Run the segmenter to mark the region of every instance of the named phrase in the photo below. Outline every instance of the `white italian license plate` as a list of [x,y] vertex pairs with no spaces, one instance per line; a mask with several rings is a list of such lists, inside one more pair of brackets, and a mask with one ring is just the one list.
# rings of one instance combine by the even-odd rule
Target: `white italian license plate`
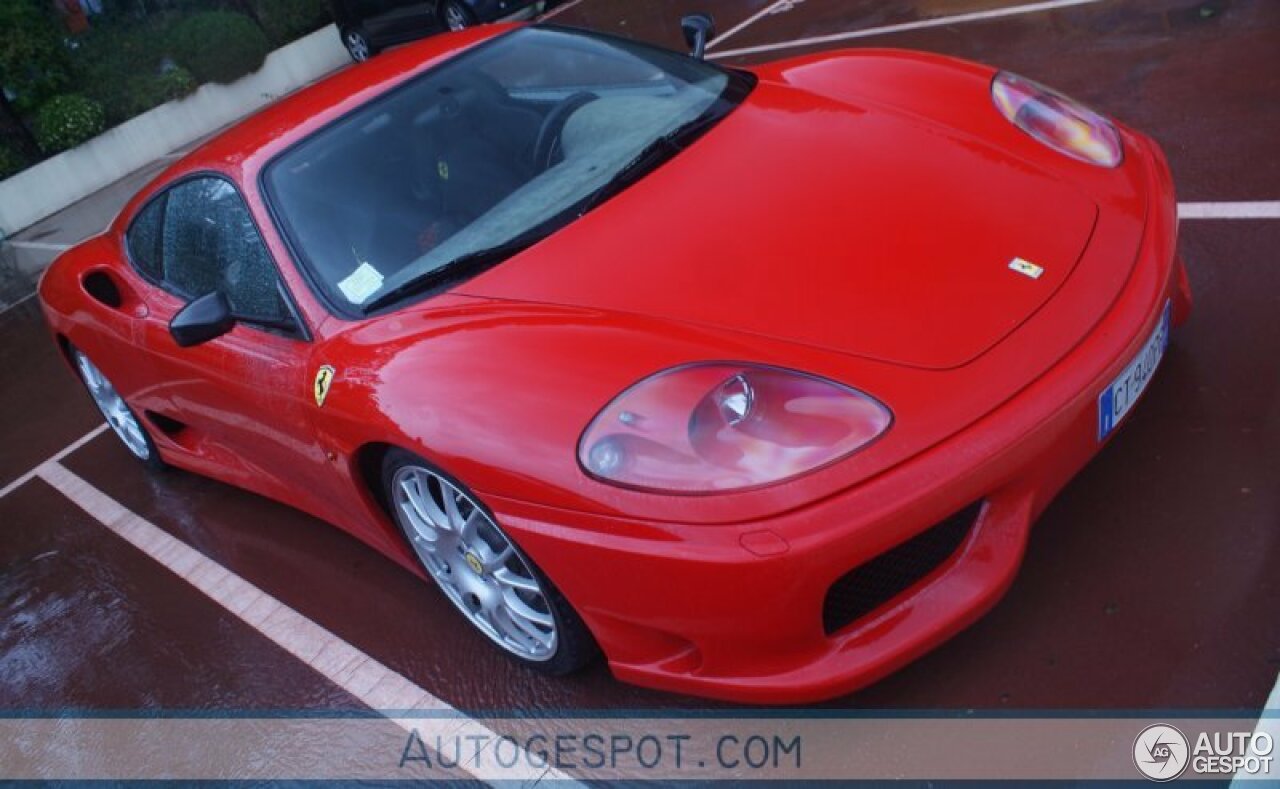
[[1098,440],[1102,441],[1110,434],[1132,408],[1149,383],[1162,359],[1168,344],[1170,327],[1171,303],[1167,301],[1163,309],[1160,321],[1144,345],[1126,367],[1098,397]]

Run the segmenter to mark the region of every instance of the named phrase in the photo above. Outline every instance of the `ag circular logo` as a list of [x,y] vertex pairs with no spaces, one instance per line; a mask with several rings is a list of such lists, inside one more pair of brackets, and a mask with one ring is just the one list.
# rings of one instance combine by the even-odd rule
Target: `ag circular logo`
[[1136,768],[1146,777],[1157,782],[1169,781],[1178,777],[1186,770],[1189,760],[1189,744],[1182,732],[1175,727],[1164,724],[1154,724],[1142,730],[1134,742],[1133,757]]

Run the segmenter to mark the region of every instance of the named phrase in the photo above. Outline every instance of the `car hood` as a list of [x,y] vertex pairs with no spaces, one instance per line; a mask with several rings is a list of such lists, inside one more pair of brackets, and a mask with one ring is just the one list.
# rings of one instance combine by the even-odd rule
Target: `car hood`
[[[712,130],[636,184],[540,244],[461,287],[469,295],[603,309],[724,328],[919,368],[944,369],[965,365],[995,345],[1044,304],[1067,279],[1089,240],[1098,208],[1084,193],[984,139],[902,110],[821,96],[780,82],[762,81],[739,108]],[[1019,257],[1044,270],[1037,279],[1009,268]]]

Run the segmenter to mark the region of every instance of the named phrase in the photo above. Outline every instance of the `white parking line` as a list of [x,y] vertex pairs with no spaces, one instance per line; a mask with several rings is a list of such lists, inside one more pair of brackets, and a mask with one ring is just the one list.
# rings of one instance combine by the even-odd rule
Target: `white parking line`
[[51,251],[64,251],[71,248],[74,244],[69,244],[49,242],[16,240],[9,239],[5,242],[12,246],[33,249]]
[[[199,590],[205,596],[371,708],[382,713],[406,731],[416,730],[424,744],[475,737],[475,742],[495,743],[499,735],[260,589],[128,509],[54,460],[43,463],[35,473],[100,523]],[[458,766],[479,781],[517,781],[525,785],[545,780],[574,783],[570,777],[557,769],[535,766],[539,762],[517,745],[520,754],[512,768],[503,767],[494,759],[471,760]],[[427,716],[397,718],[393,711],[435,713]]]
[[1280,201],[1253,201],[1251,202],[1195,202],[1179,203],[1178,214],[1180,219],[1280,219]]
[[[98,436],[107,429],[108,425],[104,422],[48,459],[45,463],[56,463]],[[27,472],[0,489],[0,499],[23,485],[38,475],[40,466]]]
[[706,57],[715,59],[845,41],[862,38],[970,22],[982,21],[1052,10],[1068,7],[1095,4],[1104,0],[1046,0],[1028,4],[926,19],[841,33],[804,38],[711,53]]
[[566,3],[550,11],[543,14],[537,21],[544,21],[550,19],[563,12],[583,2],[583,0],[571,0],[571,2]]
[[[1280,739],[1280,675],[1275,684],[1263,708],[1260,712],[1254,731],[1255,736],[1264,733],[1271,738],[1273,743]],[[1264,784],[1246,773],[1242,767],[1235,775],[1230,785],[1231,789],[1247,789],[1251,786],[1260,786]]]
[[36,295],[34,291],[20,298],[16,301],[1,308],[0,309],[0,315],[1,315],[31,299]]
[[708,50],[753,24],[760,19],[773,13],[784,5],[791,5],[799,0],[777,0],[710,41],[706,44]]

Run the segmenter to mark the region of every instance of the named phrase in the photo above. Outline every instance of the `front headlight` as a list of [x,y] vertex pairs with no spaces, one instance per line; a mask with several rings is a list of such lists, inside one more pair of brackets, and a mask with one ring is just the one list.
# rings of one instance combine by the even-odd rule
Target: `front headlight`
[[743,489],[785,480],[845,457],[873,441],[888,428],[893,418],[889,410],[874,398],[842,384],[803,373],[761,365],[701,362],[660,372],[631,387],[607,405],[585,430],[578,447],[579,462],[589,474],[606,482],[648,490],[678,493],[703,493]]
[[1016,126],[1047,145],[1071,157],[1103,167],[1117,167],[1123,159],[1123,146],[1117,130],[1107,119],[1078,103],[1040,84],[1007,72],[999,72],[993,81],[991,89],[994,103],[1003,115]]

